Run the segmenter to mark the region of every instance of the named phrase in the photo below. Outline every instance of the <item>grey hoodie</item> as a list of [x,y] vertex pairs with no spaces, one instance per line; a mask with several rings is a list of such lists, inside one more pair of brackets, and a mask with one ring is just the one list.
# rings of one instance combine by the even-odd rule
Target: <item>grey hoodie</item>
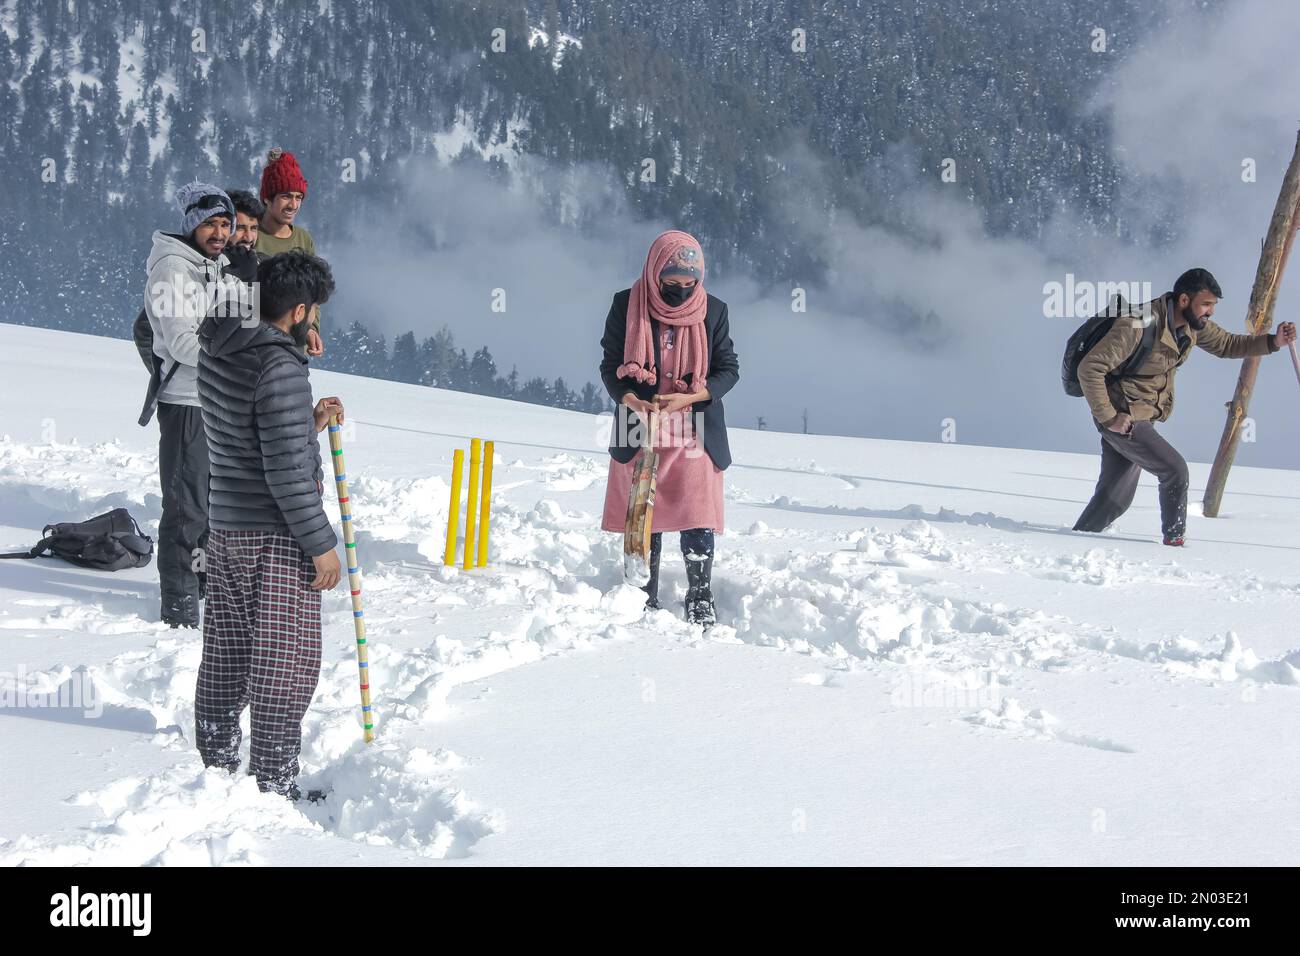
[[207,314],[220,303],[229,303],[232,308],[248,295],[248,288],[237,277],[222,274],[228,262],[224,254],[210,260],[179,236],[156,230],[147,263],[148,276],[145,292],[145,309],[153,334],[153,351],[162,360],[160,374],[165,378],[178,363],[179,368],[159,393],[158,401],[173,404],[199,406],[195,371],[200,348],[196,330]]

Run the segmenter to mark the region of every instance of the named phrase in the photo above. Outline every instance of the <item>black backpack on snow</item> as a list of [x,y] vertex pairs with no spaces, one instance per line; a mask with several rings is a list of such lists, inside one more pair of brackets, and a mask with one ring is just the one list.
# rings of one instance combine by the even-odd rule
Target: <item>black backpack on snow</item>
[[47,552],[77,565],[98,570],[112,571],[148,565],[153,552],[153,540],[141,532],[138,525],[125,509],[118,508],[104,514],[81,522],[69,522],[45,525],[40,542],[28,551],[0,554],[0,558],[36,558]]
[[[1136,317],[1123,297],[1116,294],[1103,312],[1089,319],[1074,332],[1067,341],[1061,369],[1062,381],[1066,394],[1075,397],[1083,397],[1083,392],[1078,377],[1078,367],[1085,355],[1109,333],[1118,317]],[[1159,323],[1153,319],[1145,324],[1138,346],[1126,361],[1107,375],[1108,381],[1133,375],[1140,369],[1152,352],[1157,336]]]

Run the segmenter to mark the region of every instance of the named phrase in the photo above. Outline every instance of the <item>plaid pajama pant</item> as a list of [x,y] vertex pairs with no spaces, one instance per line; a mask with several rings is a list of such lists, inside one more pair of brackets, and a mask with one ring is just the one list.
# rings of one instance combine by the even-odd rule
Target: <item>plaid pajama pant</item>
[[302,723],[319,679],[321,655],[321,593],[308,587],[316,575],[313,562],[288,532],[212,530],[209,535],[206,553],[207,595],[203,615],[203,650],[196,691],[196,738],[204,764],[238,772],[241,735],[239,718],[246,705],[251,708],[250,773],[256,775],[260,788],[286,794],[298,774]]

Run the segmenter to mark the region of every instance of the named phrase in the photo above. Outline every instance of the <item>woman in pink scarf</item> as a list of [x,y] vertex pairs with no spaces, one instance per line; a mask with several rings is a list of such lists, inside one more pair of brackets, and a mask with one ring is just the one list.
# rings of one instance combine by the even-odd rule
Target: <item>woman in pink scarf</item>
[[739,378],[739,364],[730,339],[727,305],[704,290],[704,255],[697,240],[685,232],[670,230],[653,242],[640,276],[630,288],[615,294],[602,339],[601,378],[617,406],[610,446],[611,459],[602,525],[603,530],[623,533],[634,466],[651,408],[658,407],[660,427],[654,444],[660,455],[652,528],[651,575],[647,590],[647,608],[658,608],[658,575],[663,531],[679,531],[688,580],[685,607],[687,621],[709,627],[715,622],[711,577],[715,532],[723,532],[723,471],[731,464],[722,399]]

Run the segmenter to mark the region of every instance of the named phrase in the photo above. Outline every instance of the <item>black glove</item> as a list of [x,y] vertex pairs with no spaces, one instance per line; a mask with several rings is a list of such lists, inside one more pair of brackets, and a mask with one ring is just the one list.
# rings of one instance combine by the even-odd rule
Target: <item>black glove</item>
[[224,270],[224,274],[233,275],[245,283],[252,284],[257,280],[258,258],[255,252],[247,250],[240,246],[231,244],[223,251],[229,261]]

